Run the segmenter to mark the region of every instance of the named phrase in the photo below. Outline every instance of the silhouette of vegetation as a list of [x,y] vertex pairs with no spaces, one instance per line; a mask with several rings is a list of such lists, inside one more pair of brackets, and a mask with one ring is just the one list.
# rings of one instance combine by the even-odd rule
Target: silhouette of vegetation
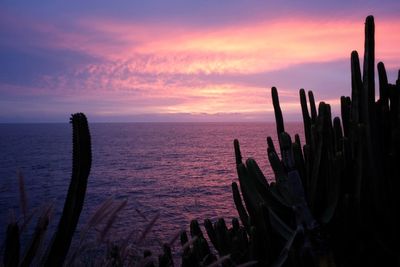
[[[254,159],[250,158],[243,162],[239,141],[234,139],[234,147],[239,184],[232,182],[233,198],[240,220],[234,218],[229,227],[222,218],[213,223],[206,218],[203,225],[209,239],[204,234],[197,220],[190,222],[190,236],[184,230],[180,234],[182,266],[291,266],[295,267],[324,266],[399,266],[399,216],[400,195],[397,191],[400,186],[400,170],[397,165],[400,161],[400,71],[396,84],[389,84],[384,64],[380,61],[377,66],[379,79],[379,98],[375,102],[374,19],[370,16],[366,18],[364,62],[362,75],[357,51],[351,52],[351,74],[352,86],[351,97],[341,97],[341,118],[336,117],[332,120],[330,104],[320,102],[317,109],[313,93],[300,89],[299,93],[304,125],[305,144],[301,144],[299,136],[295,134],[294,139],[286,132],[277,89],[273,87],[271,91],[276,122],[279,150],[275,146],[271,138],[267,137],[267,155],[275,177],[274,182],[269,182]],[[90,136],[86,118],[83,113],[72,115],[73,135],[73,171],[68,193],[58,228],[41,262],[47,266],[76,265],[75,259],[84,252],[84,239],[88,230],[103,223],[102,229],[99,233],[99,240],[104,240],[118,213],[126,204],[126,200],[117,203],[107,199],[93,215],[82,232],[80,241],[75,252],[71,253],[69,260],[65,261],[82,208],[91,162]],[[43,208],[30,244],[20,259],[20,235],[31,217],[27,211],[22,176],[20,180],[22,224],[14,220],[8,225],[3,258],[4,266],[29,266],[38,253],[40,244],[48,225],[51,207]],[[147,249],[140,257],[129,255],[128,245],[131,240],[131,233],[119,244],[111,244],[101,261],[93,260],[92,264],[108,266],[174,266],[171,248],[178,235],[169,244],[162,244],[162,252],[157,261]],[[151,230],[158,218],[158,213],[141,233],[137,245],[141,242]]]
[[[43,266],[61,266],[63,263],[68,252],[80,215],[82,209],[85,196],[88,177],[90,172],[91,162],[91,142],[89,129],[87,119],[83,113],[72,114],[70,122],[73,128],[73,158],[72,175],[64,207],[59,224],[45,256],[40,261]],[[3,260],[4,266],[30,266],[36,255],[39,255],[38,251],[48,226],[51,209],[50,205],[44,209],[39,217],[30,245],[26,249],[23,259],[20,259],[20,234],[29,221],[27,219],[26,196],[24,190],[24,185],[22,176],[20,174],[20,184],[21,208],[23,212],[23,220],[21,226],[15,219],[10,223],[7,228]]]
[[[222,218],[213,224],[207,219],[204,225],[210,240],[220,257],[231,256],[222,262],[222,266],[232,266],[252,264],[261,266],[399,266],[399,197],[400,173],[397,165],[400,161],[400,71],[396,84],[389,84],[383,62],[378,62],[379,86],[379,98],[375,102],[374,45],[374,19],[370,15],[365,22],[365,46],[363,72],[362,76],[357,51],[351,52],[352,97],[341,97],[341,120],[338,116],[332,120],[330,105],[321,101],[316,109],[313,92],[308,92],[308,104],[305,89],[299,91],[306,144],[301,144],[298,134],[293,140],[286,132],[277,90],[274,86],[271,90],[280,151],[276,150],[271,138],[267,138],[267,155],[275,176],[275,181],[269,183],[254,159],[250,158],[243,162],[238,139],[234,141],[235,155],[240,188],[235,181],[232,185],[233,197],[242,225],[234,219],[229,229]],[[191,224],[191,235],[200,243],[185,251],[183,266],[203,266],[207,259],[213,258],[200,231],[193,232],[192,226],[198,223],[194,220]]]

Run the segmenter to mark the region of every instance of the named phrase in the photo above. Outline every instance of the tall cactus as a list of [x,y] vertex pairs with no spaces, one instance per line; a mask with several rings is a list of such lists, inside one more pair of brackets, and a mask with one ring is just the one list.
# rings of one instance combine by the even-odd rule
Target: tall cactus
[[55,234],[48,250],[44,265],[47,266],[61,266],[68,252],[72,239],[75,230],[81,213],[85,197],[88,178],[90,171],[92,159],[91,148],[91,139],[88,124],[86,117],[83,113],[76,113],[71,116],[71,120],[73,131],[73,155],[72,174],[70,183],[62,214]]

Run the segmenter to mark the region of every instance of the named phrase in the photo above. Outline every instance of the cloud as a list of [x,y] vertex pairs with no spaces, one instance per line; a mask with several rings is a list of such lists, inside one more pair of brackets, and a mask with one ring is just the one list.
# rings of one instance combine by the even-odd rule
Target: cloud
[[[177,118],[184,118],[180,114],[225,114],[227,119],[232,114],[254,114],[246,118],[262,118],[256,114],[272,113],[268,91],[271,86],[277,86],[280,92],[282,105],[285,111],[291,114],[300,111],[298,101],[298,88],[313,89],[317,99],[335,99],[350,92],[349,59],[350,51],[356,49],[362,52],[363,42],[363,22],[345,17],[339,20],[327,19],[320,16],[307,17],[301,14],[287,14],[286,16],[229,24],[217,24],[212,27],[189,24],[180,24],[175,21],[143,21],[133,22],[127,19],[93,16],[79,17],[75,20],[52,24],[44,19],[8,15],[1,18],[0,34],[6,37],[0,40],[0,55],[4,63],[0,68],[0,91],[5,97],[1,102],[12,109],[12,103],[19,101],[25,105],[24,112],[41,113],[56,109],[63,114],[72,109],[86,110],[98,117],[111,118],[146,118],[139,114],[152,114],[157,118],[163,117],[154,114],[177,114]],[[378,19],[376,32],[377,48],[376,55],[384,61],[392,77],[400,57],[395,44],[400,43],[400,36],[391,33],[400,30],[400,20],[390,17]],[[39,96],[35,100],[27,96]],[[333,103],[337,111],[338,101]]]

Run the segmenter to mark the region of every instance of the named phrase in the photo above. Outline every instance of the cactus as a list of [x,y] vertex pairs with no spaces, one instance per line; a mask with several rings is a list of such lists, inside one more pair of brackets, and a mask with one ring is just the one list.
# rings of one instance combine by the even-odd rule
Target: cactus
[[[58,227],[51,242],[48,247],[46,255],[41,264],[48,266],[61,266],[64,262],[66,256],[68,252],[71,242],[83,205],[89,173],[91,165],[91,147],[90,136],[87,119],[83,113],[79,113],[71,115],[71,121],[73,129],[73,160],[72,175],[64,208]],[[46,233],[52,208],[51,204],[45,208],[38,217],[38,221],[30,243],[26,246],[22,258],[20,258],[20,234],[26,227],[33,213],[27,217],[26,204],[26,198],[24,188],[22,174],[19,178],[20,185],[21,203],[25,203],[21,207],[24,216],[23,225],[19,226],[17,221],[14,221],[8,225],[3,260],[4,266],[30,266],[35,258],[38,258],[37,253]]]
[[86,191],[88,177],[90,172],[92,158],[91,151],[91,141],[87,119],[83,113],[76,113],[71,116],[71,121],[73,129],[73,159],[72,174],[67,196],[65,202],[63,212],[55,234],[48,250],[44,265],[47,266],[61,266],[68,252],[74,232],[76,228],[83,205]]
[[307,106],[307,103],[305,91],[304,89],[300,89],[299,93],[300,95],[300,99],[302,111],[304,128],[304,132],[306,141],[306,144],[310,144],[311,140],[311,118],[310,118]]
[[[232,183],[233,199],[248,240],[246,252],[240,260],[232,261],[236,264],[247,261],[254,261],[261,266],[398,266],[399,241],[400,233],[398,229],[399,222],[400,195],[396,192],[400,185],[400,170],[396,165],[400,160],[400,74],[395,84],[389,84],[384,64],[380,62],[377,66],[379,77],[379,99],[375,102],[374,59],[374,18],[370,16],[365,19],[365,47],[363,71],[362,75],[357,51],[351,52],[351,97],[342,96],[340,100],[341,106],[341,118],[336,117],[332,120],[330,104],[320,102],[317,111],[313,91],[308,91],[308,103],[305,89],[300,89],[299,93],[306,142],[302,148],[297,134],[294,143],[285,131],[283,116],[276,87],[272,87],[271,94],[275,114],[276,128],[279,143],[280,157],[271,138],[267,137],[267,155],[275,177],[274,182],[269,183],[254,159],[250,158],[243,163],[238,139],[234,141],[236,164],[240,187],[236,182]],[[217,240],[234,240],[226,237],[226,232],[233,232],[238,226],[228,229],[220,225],[218,234],[216,228],[212,229],[212,223],[207,221],[206,228],[212,242],[222,256],[233,252],[233,243]]]

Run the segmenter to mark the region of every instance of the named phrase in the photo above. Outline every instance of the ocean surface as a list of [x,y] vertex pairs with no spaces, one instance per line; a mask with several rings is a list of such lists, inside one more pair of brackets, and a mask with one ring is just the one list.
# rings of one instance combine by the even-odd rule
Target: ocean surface
[[[111,197],[116,200],[127,200],[129,204],[120,212],[110,238],[118,239],[133,231],[137,238],[149,223],[137,212],[139,211],[149,220],[160,214],[151,232],[146,237],[146,241],[143,246],[154,244],[154,240],[169,242],[182,228],[187,230],[192,219],[198,219],[201,224],[206,217],[214,221],[223,216],[229,225],[232,218],[237,216],[231,193],[231,182],[237,180],[233,144],[235,138],[239,139],[243,158],[254,157],[269,180],[274,180],[267,158],[266,136],[271,136],[276,143],[275,123],[90,123],[93,160],[84,207],[78,228],[81,229],[90,216],[102,202]],[[49,233],[53,233],[61,213],[71,174],[72,156],[72,144],[71,125],[67,124],[0,124],[0,227],[0,240],[4,240],[6,225],[13,212],[18,219],[20,215],[17,170],[24,175],[29,211],[48,203],[53,203],[54,207]],[[302,139],[303,133],[302,123],[286,123],[286,131],[293,135],[298,132]],[[35,225],[34,219],[30,224]]]

